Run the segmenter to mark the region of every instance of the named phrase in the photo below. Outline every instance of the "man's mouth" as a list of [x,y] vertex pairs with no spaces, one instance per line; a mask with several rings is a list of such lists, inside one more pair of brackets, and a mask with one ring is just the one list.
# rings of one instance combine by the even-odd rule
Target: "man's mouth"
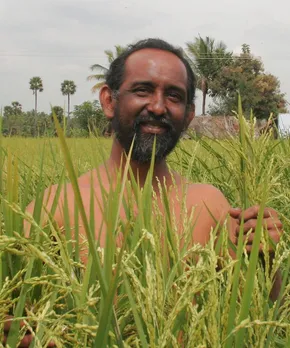
[[141,132],[144,133],[159,134],[163,134],[166,130],[166,128],[164,126],[156,125],[148,123],[144,123],[146,124],[141,124],[140,129],[141,127]]
[[140,129],[142,133],[158,134],[162,134],[166,132],[168,130],[169,126],[165,123],[153,121],[148,121],[150,122],[141,122],[140,125]]

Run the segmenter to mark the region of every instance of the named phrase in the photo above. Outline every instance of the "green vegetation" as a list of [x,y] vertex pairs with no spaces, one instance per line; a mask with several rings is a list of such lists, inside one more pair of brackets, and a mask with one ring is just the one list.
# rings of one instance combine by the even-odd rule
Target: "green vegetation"
[[240,55],[235,55],[227,49],[226,45],[222,42],[216,42],[213,38],[207,37],[204,39],[198,36],[193,43],[188,41],[186,51],[190,63],[197,77],[197,86],[202,92],[203,97],[202,106],[202,116],[206,113],[205,105],[207,94],[213,98],[213,103],[210,104],[209,111],[210,115],[232,115],[233,111],[237,111],[237,95],[240,94],[243,102],[242,104],[245,115],[249,117],[252,111],[256,118],[268,119],[272,113],[275,117],[279,113],[286,112],[286,105],[285,94],[281,93],[279,79],[272,74],[266,73],[261,59],[253,56],[249,45],[243,43]]
[[[3,111],[2,124],[2,131],[5,136],[13,136],[30,137],[34,136],[41,137],[52,137],[56,136],[56,131],[51,112],[49,115],[43,112],[37,113],[36,124],[35,123],[35,115],[34,111],[22,112],[22,105],[18,102],[12,102],[11,106],[5,106]],[[86,101],[80,105],[76,105],[70,115],[69,128],[66,129],[66,135],[72,137],[85,137],[89,136],[90,132],[102,134],[108,123],[100,106],[99,102],[95,100],[96,101]],[[68,123],[68,118],[64,113],[64,109],[60,106],[53,106],[52,109],[59,121],[63,125]]]
[[197,87],[201,90],[203,98],[202,103],[202,115],[206,115],[206,98],[209,93],[211,93],[211,86],[216,79],[222,68],[227,67],[231,63],[232,59],[232,53],[227,51],[226,45],[222,42],[216,43],[214,39],[207,37],[204,39],[200,37],[196,38],[194,42],[188,42],[187,47],[188,57],[197,78]]
[[74,82],[75,81],[68,80],[64,80],[62,84],[61,85],[61,90],[62,94],[68,97],[68,103],[67,114],[68,122],[69,124],[70,116],[70,99],[71,95],[75,94],[76,90],[76,86]]
[[33,133],[34,137],[36,135],[37,119],[37,115],[38,97],[38,92],[43,92],[43,83],[41,78],[39,77],[32,77],[29,82],[30,86],[30,88],[33,92],[33,94],[35,98],[34,117],[34,122]]
[[212,114],[223,114],[227,115],[231,114],[233,110],[237,111],[237,91],[239,91],[243,101],[243,108],[248,118],[252,111],[256,118],[268,118],[271,113],[275,116],[279,113],[287,112],[286,105],[285,94],[281,93],[280,88],[280,83],[277,77],[271,74],[266,73],[261,59],[255,58],[252,54],[249,45],[243,44],[240,55],[231,58],[231,63],[223,65],[216,75],[214,80],[211,85],[211,95],[215,101],[210,110]]
[[[76,177],[101,163],[108,154],[111,140],[95,138],[81,139],[66,139],[58,125],[59,139],[36,139],[2,138],[0,157],[1,212],[2,218],[0,244],[0,334],[3,335],[3,325],[7,312],[15,316],[8,340],[9,346],[14,347],[28,328],[34,335],[33,347],[44,347],[52,338],[58,347],[251,347],[287,347],[290,342],[290,261],[289,214],[290,192],[290,144],[288,140],[274,142],[268,133],[255,140],[252,125],[247,125],[240,114],[241,138],[223,141],[195,140],[183,140],[169,159],[170,165],[194,182],[208,182],[222,189],[233,206],[248,206],[256,203],[274,207],[281,213],[285,231],[279,244],[273,246],[276,254],[272,266],[267,252],[270,242],[260,223],[257,229],[251,258],[244,252],[241,232],[236,250],[238,257],[235,262],[229,255],[230,244],[225,226],[219,234],[212,230],[212,239],[205,248],[197,245],[179,250],[174,216],[168,208],[162,215],[152,196],[152,167],[142,191],[132,176],[130,182],[121,178],[109,192],[104,192],[104,215],[103,222],[107,229],[106,248],[102,251],[94,237],[94,191],[90,203],[90,214],[86,216],[76,183]],[[67,203],[64,198],[65,230],[59,230],[53,222],[53,213],[60,195],[57,191],[48,223],[44,224],[40,215],[44,188],[54,183],[64,186],[68,179],[73,183],[76,199],[75,222],[78,218],[85,227],[90,253],[88,264],[85,268],[80,261],[81,243],[72,237],[67,214]],[[283,283],[279,299],[274,303],[268,298],[275,273],[281,268]],[[194,232],[193,221],[182,208],[183,236],[186,242]],[[33,217],[25,213],[25,208],[32,197],[37,197]],[[30,223],[30,240],[24,238],[22,224],[24,219]],[[124,234],[123,248],[116,248],[115,239],[119,232]],[[257,250],[261,240],[264,245],[265,254],[259,256]],[[168,207],[167,194],[162,192],[163,206]],[[120,219],[120,207],[124,208],[126,221]],[[19,322],[25,318],[24,326],[19,332]],[[134,201],[138,206],[138,214],[133,213]],[[131,172],[127,164],[125,171]]]
[[[206,99],[209,95],[213,101],[209,106],[208,112],[212,115],[232,115],[236,108],[238,91],[242,98],[245,116],[249,118],[252,110],[256,118],[268,119],[272,113],[275,117],[279,113],[287,112],[285,94],[281,92],[279,79],[272,74],[266,73],[261,59],[256,58],[252,53],[249,45],[243,44],[239,55],[235,55],[229,51],[224,43],[209,37],[197,37],[191,42],[186,43],[185,54],[197,77],[197,87],[202,93],[202,115],[206,115]],[[38,93],[43,91],[43,83],[41,77],[32,77],[30,81],[30,88],[33,92],[35,99],[35,105],[34,110],[25,112],[22,109],[22,104],[18,101],[12,101],[11,105],[4,106],[2,114],[3,132],[4,136],[47,137],[57,135],[50,115],[43,112],[39,112],[37,107]],[[70,99],[72,95],[76,93],[77,87],[74,81],[66,80],[61,84],[61,93],[67,97],[67,115],[60,115],[60,106],[54,105],[52,100],[53,107],[58,107],[58,119],[66,124],[66,136],[88,136],[93,128],[95,133],[103,134],[108,124],[106,122],[101,109],[97,101],[85,101],[79,105],[75,105],[72,113]],[[98,81],[91,89],[94,94],[103,86],[109,64],[125,50],[125,46],[116,45],[114,51],[110,50],[104,51],[108,61],[107,67],[97,63],[92,65],[90,69],[94,74],[88,76],[87,81]],[[82,118],[86,113],[87,122]],[[95,120],[92,127],[91,119]],[[201,112],[196,110],[197,115]]]
[[43,83],[41,78],[39,77],[33,77],[32,79],[31,77],[29,84],[30,84],[30,88],[33,92],[33,94],[35,98],[35,110],[34,108],[35,114],[37,114],[37,110],[38,92],[43,92]]
[[[87,78],[88,81],[94,81],[92,80],[101,81],[97,83],[91,88],[91,89],[93,93],[95,93],[104,85],[105,79],[105,75],[108,70],[108,68],[103,66],[99,64],[93,64],[90,68],[91,71],[96,71],[99,73],[90,75]],[[109,50],[105,50],[105,54],[106,54],[109,65],[114,61],[114,59],[118,57],[118,56],[127,48],[119,45],[115,45],[115,54],[113,51]]]

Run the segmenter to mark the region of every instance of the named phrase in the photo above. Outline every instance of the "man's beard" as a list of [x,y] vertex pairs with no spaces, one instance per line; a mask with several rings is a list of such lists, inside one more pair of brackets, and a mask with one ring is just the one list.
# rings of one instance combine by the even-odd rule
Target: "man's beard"
[[[170,117],[164,116],[157,116],[152,113],[147,112],[143,112],[136,117],[132,125],[131,123],[124,121],[124,118],[119,113],[118,107],[117,106],[112,122],[112,127],[117,139],[127,154],[129,153],[134,138],[134,142],[132,150],[131,159],[142,164],[149,163],[151,162],[154,140],[156,136],[155,157],[155,161],[159,162],[165,158],[175,147],[181,135],[184,128],[184,124],[186,115],[185,114],[183,120],[177,124],[173,124]],[[148,124],[152,124],[161,128],[164,128],[164,132],[160,134],[145,133],[141,131],[141,126]]]

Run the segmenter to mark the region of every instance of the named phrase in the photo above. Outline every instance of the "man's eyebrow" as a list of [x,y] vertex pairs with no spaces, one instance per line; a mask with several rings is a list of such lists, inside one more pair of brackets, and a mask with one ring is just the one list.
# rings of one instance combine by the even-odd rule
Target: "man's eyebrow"
[[[138,86],[156,87],[156,84],[151,81],[141,80],[139,81],[135,81],[131,84],[130,88],[134,88]],[[183,94],[184,95],[186,95],[186,89],[176,85],[171,84],[165,87],[166,90],[175,90]]]
[[144,86],[153,87],[157,86],[151,81],[141,80],[139,81],[134,81],[131,85],[131,86],[129,87],[134,88],[138,86]]
[[170,85],[166,87],[166,90],[175,90],[179,92],[184,95],[186,95],[187,92],[186,89],[183,88],[175,85]]

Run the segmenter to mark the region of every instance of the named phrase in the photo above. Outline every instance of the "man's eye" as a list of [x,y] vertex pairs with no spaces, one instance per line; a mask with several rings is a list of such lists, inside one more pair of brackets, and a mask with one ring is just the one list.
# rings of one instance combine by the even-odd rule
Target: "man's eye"
[[147,88],[141,88],[141,87],[134,90],[134,92],[139,96],[143,96],[148,95],[149,91]]
[[171,92],[173,93],[169,93],[168,96],[170,99],[171,100],[175,102],[179,102],[183,99],[182,98],[178,93]]

